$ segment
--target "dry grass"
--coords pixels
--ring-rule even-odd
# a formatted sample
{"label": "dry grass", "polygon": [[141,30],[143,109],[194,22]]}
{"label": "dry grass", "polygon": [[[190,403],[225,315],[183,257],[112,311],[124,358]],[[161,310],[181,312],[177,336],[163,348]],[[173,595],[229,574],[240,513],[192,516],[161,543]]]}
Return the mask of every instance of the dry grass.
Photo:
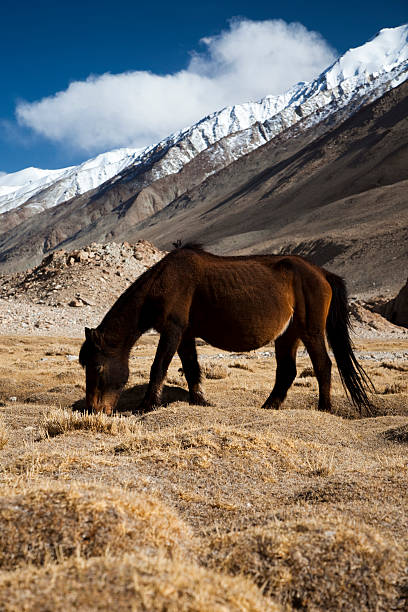
{"label": "dry grass", "polygon": [[159,557],[152,557],[140,552],[136,555],[126,555],[122,558],[98,557],[88,560],[76,559],[57,565],[50,565],[43,569],[21,569],[10,575],[0,574],[0,608],[6,612],[43,612],[48,609],[57,612],[65,612],[69,610],[93,610],[142,611],[178,612],[182,610],[194,612],[278,612],[279,608],[271,601],[263,597],[250,581],[240,578],[229,577],[197,566]]}
{"label": "dry grass", "polygon": [[[407,608],[408,528],[408,400],[405,365],[401,359],[363,362],[378,389],[393,388],[395,392],[373,395],[376,417],[361,419],[344,395],[335,367],[333,383],[334,415],[316,411],[317,385],[309,359],[299,355],[299,375],[281,411],[260,410],[273,384],[274,359],[262,353],[223,356],[204,344],[198,348],[208,372],[220,374],[205,380],[205,392],[213,407],[191,407],[177,357],[171,365],[164,395],[167,405],[148,414],[125,417],[122,412],[135,408],[145,392],[156,339],[149,336],[131,354],[131,378],[119,405],[118,417],[83,414],[84,374],[76,361],[66,357],[78,352],[80,341],[60,339],[1,338],[0,438],[8,442],[0,451],[0,525],[3,537],[0,558],[0,610],[21,610],[183,610],[212,611],[280,609],[370,611]],[[359,346],[369,353],[407,349],[402,343]]]}
{"label": "dry grass", "polygon": [[75,554],[86,558],[107,554],[116,555],[144,547],[153,554],[159,549],[171,558],[184,558],[192,541],[190,528],[180,520],[173,511],[149,496],[135,496],[116,489],[106,490],[85,484],[80,487],[62,487],[55,484],[46,486],[30,486],[26,491],[17,494],[9,487],[1,489],[0,514],[0,527],[3,542],[0,552],[0,568],[12,569],[23,564],[42,565],[51,560],[62,560]]}
{"label": "dry grass", "polygon": [[4,448],[6,445],[9,439],[9,435],[7,429],[4,424],[0,421],[0,450]]}
{"label": "dry grass", "polygon": [[201,367],[202,373],[205,378],[215,380],[220,380],[226,378],[229,374],[228,370],[224,365],[216,363],[204,363]]}
{"label": "dry grass", "polygon": [[136,422],[132,422],[129,418],[119,416],[109,417],[102,413],[96,414],[91,414],[76,412],[66,409],[53,409],[44,414],[41,424],[44,434],[50,437],[61,435],[70,431],[81,431],[100,432],[115,435],[122,433],[129,433],[140,428]]}
{"label": "dry grass", "polygon": [[286,522],[282,524],[277,521],[268,525],[233,534],[223,534],[212,539],[210,543],[212,552],[208,563],[232,575],[243,574],[249,577],[267,594],[272,595],[282,604],[290,609],[331,610],[367,610],[390,609],[390,605],[397,602],[398,596],[396,585],[400,571],[406,561],[401,548],[384,540],[381,535],[362,526],[350,525],[336,517],[332,521],[326,517],[322,520],[310,519]]}

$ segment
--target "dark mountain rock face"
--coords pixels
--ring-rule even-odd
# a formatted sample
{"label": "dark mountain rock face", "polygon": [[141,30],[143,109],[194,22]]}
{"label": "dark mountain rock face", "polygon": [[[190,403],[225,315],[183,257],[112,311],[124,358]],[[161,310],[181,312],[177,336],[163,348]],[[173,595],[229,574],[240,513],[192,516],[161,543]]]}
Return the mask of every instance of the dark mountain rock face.
{"label": "dark mountain rock face", "polygon": [[401,289],[395,298],[379,306],[376,311],[389,320],[391,323],[408,328],[408,278],[406,284]]}

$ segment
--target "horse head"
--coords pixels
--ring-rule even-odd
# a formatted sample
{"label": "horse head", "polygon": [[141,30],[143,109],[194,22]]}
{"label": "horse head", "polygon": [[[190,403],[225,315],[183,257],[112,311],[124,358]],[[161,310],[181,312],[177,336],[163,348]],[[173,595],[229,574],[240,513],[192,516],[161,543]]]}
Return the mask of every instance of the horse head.
{"label": "horse head", "polygon": [[101,330],[85,328],[85,341],[82,346],[79,355],[79,361],[86,373],[86,399],[87,409],[94,412],[104,412],[110,416],[116,407],[120,394],[128,379],[129,373],[127,357],[114,350],[107,343]]}

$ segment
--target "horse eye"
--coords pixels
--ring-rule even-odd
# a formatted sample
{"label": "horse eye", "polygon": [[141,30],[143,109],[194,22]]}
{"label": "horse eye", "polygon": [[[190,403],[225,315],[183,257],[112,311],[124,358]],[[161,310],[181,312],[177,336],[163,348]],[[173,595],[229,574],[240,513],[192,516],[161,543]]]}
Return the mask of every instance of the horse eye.
{"label": "horse eye", "polygon": [[98,374],[102,374],[104,370],[104,366],[102,365],[98,365],[96,368],[96,370]]}

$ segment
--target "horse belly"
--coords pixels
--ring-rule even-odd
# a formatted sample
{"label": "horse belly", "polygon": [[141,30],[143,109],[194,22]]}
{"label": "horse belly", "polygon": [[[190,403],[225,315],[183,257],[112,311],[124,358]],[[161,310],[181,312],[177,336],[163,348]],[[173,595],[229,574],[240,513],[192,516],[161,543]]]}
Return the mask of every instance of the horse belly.
{"label": "horse belly", "polygon": [[267,304],[259,300],[255,303],[235,299],[227,304],[208,303],[204,309],[202,316],[196,317],[192,327],[194,335],[200,337],[208,343],[218,348],[229,351],[247,351],[259,348],[272,341],[282,333],[287,326],[292,315],[292,309],[288,306],[278,305],[269,300]]}

